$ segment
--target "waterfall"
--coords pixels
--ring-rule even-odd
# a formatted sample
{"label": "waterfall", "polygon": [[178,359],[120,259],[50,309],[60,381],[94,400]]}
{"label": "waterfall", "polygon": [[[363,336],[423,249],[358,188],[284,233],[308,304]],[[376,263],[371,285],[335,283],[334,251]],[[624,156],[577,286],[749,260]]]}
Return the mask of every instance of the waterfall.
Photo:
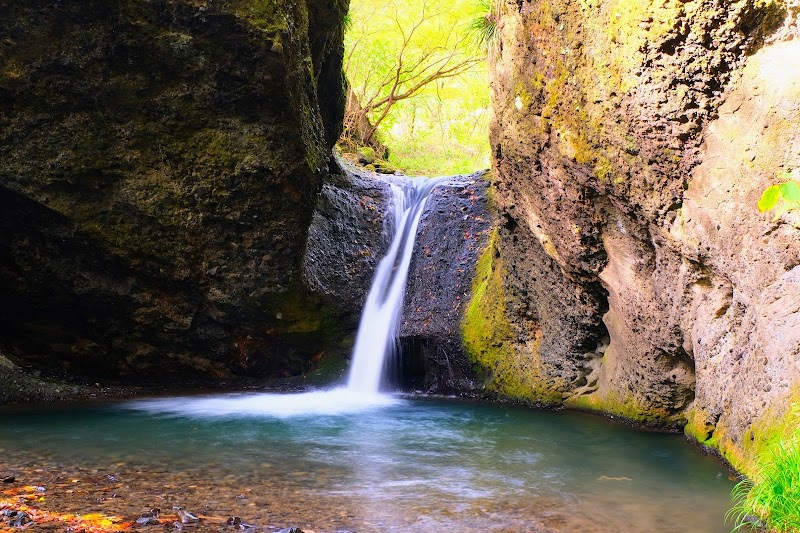
{"label": "waterfall", "polygon": [[394,231],[387,254],[379,263],[363,310],[353,354],[347,386],[328,390],[314,391],[297,394],[273,393],[257,393],[213,395],[201,397],[142,400],[128,404],[131,408],[154,412],[162,412],[204,417],[241,415],[286,418],[298,416],[317,416],[338,415],[399,404],[400,400],[389,395],[378,394],[384,362],[394,349],[402,312],[404,294],[419,221],[430,192],[447,178],[413,178],[392,176],[390,184],[392,195],[388,208],[388,229]]}
{"label": "waterfall", "polygon": [[387,253],[378,265],[364,306],[354,349],[347,387],[349,391],[361,393],[378,393],[382,371],[386,360],[396,347],[396,337],[401,317],[407,278],[419,221],[429,194],[443,180],[439,178],[407,178],[391,184],[392,200],[389,209],[392,216],[394,233]]}

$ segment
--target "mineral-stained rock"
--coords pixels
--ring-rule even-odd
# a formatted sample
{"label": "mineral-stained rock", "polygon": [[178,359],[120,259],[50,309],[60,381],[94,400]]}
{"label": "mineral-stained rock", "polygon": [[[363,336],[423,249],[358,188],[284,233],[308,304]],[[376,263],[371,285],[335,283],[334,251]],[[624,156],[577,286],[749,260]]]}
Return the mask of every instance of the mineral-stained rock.
{"label": "mineral-stained rock", "polygon": [[249,0],[202,2],[183,0],[88,1],[76,2],[13,1],[0,4],[0,292],[0,349],[21,367],[48,375],[165,380],[171,382],[227,377],[235,373],[267,376],[304,371],[327,342],[322,305],[303,285],[302,261],[316,194],[328,172],[331,146],[338,134],[343,106],[342,23],[348,2],[312,0],[276,4]]}
{"label": "mineral-stained rock", "polygon": [[403,359],[399,370],[400,380],[407,387],[414,387],[433,392],[472,391],[481,385],[474,380],[475,371],[463,345],[461,323],[465,314],[478,258],[487,245],[495,217],[488,205],[486,172],[478,172],[471,175],[455,176],[445,181],[432,191],[419,225],[415,251],[410,268],[400,336]]}
{"label": "mineral-stained rock", "polygon": [[512,397],[598,410],[657,425],[682,425],[689,419],[688,433],[719,448],[739,466],[747,466],[742,459],[800,394],[800,286],[797,281],[800,246],[796,212],[775,220],[755,207],[760,193],[784,171],[800,167],[798,124],[800,113],[800,45],[797,40],[800,9],[796,2],[740,0],[732,2],[566,1],[523,0],[499,3],[499,39],[491,52],[495,116],[491,136],[500,227],[485,291],[501,296],[502,318],[485,322],[482,334],[504,357],[489,368],[489,386]]}

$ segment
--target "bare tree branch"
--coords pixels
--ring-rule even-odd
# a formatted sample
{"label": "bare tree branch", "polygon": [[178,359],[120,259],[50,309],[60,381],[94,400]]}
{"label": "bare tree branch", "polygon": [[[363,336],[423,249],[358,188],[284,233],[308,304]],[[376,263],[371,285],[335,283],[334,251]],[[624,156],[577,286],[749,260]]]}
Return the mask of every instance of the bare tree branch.
{"label": "bare tree branch", "polygon": [[[440,23],[446,13],[431,11],[428,2],[423,2],[420,13],[409,25],[404,23],[399,11],[399,6],[396,2],[388,11],[399,37],[399,45],[393,65],[380,74],[369,69],[357,83],[357,89],[350,91],[345,126],[345,135],[355,135],[365,144],[372,142],[380,125],[390,114],[393,106],[399,102],[413,98],[433,83],[459,76],[485,59],[478,55],[464,52],[470,48],[464,45],[471,36],[466,32],[460,33],[456,25],[450,24],[442,37],[433,42],[426,42],[422,35],[423,29],[434,23]],[[365,33],[356,40],[347,55],[346,73],[351,84],[355,82],[351,68],[355,47],[366,46],[369,36]],[[358,99],[351,104],[350,99]]]}

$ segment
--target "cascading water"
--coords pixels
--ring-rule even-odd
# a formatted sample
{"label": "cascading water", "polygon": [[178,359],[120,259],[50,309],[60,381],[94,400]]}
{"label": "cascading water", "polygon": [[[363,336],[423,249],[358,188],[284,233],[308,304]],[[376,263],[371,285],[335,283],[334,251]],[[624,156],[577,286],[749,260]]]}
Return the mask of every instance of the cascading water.
{"label": "cascading water", "polygon": [[295,394],[252,393],[235,395],[214,395],[203,397],[144,400],[130,403],[131,407],[148,411],[207,417],[219,416],[262,415],[282,418],[300,416],[335,415],[398,404],[402,400],[378,393],[385,360],[395,347],[395,339],[401,316],[406,283],[419,221],[429,194],[444,178],[423,178],[391,177],[392,198],[388,207],[391,217],[389,226],[394,233],[387,253],[378,266],[363,311],[353,355],[347,386],[333,389]]}
{"label": "cascading water", "polygon": [[419,178],[406,178],[398,184],[391,183],[392,199],[391,207],[394,233],[387,254],[379,263],[363,310],[355,345],[347,386],[350,392],[373,394],[378,392],[384,363],[395,347],[395,339],[401,316],[406,283],[419,221],[429,194],[443,179]]}

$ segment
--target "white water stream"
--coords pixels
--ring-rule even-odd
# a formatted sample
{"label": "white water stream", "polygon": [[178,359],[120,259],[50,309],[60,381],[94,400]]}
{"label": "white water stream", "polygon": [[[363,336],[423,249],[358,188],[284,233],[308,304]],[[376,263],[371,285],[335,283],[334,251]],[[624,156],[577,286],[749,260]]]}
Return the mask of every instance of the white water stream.
{"label": "white water stream", "polygon": [[402,312],[409,267],[414,250],[414,242],[417,237],[417,227],[429,195],[442,179],[422,178],[406,178],[398,184],[391,183],[392,201],[389,208],[393,217],[394,234],[388,251],[378,265],[362,312],[347,385],[348,390],[357,393],[376,394],[380,387],[384,364],[394,351],[396,344],[396,338]]}

